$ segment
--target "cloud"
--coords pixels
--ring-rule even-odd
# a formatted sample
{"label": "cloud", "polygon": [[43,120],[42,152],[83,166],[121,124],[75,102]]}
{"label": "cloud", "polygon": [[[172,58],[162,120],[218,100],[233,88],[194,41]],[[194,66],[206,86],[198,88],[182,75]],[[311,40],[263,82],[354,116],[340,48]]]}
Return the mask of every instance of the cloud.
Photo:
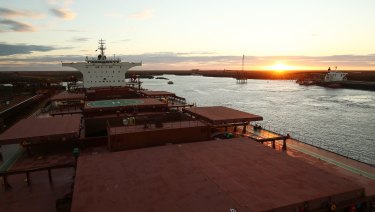
{"label": "cloud", "polygon": [[34,27],[32,25],[11,19],[18,17],[35,18],[39,18],[43,17],[43,14],[41,14],[29,11],[18,11],[6,8],[0,7],[0,32],[7,32],[11,31],[22,32],[29,32],[36,31]]}
{"label": "cloud", "polygon": [[3,17],[7,18],[22,17],[32,18],[39,19],[43,17],[44,15],[40,13],[37,13],[30,11],[23,10],[19,11],[14,10],[1,7],[0,8],[0,16]]}
{"label": "cloud", "polygon": [[75,13],[66,8],[59,8],[61,9],[55,8],[51,8],[50,10],[56,17],[68,20],[70,20],[74,19],[76,15],[75,14]]}
{"label": "cloud", "polygon": [[254,63],[266,66],[273,65],[277,60],[288,65],[299,67],[314,67],[324,70],[330,66],[338,66],[342,70],[349,70],[353,68],[358,69],[375,70],[375,68],[372,62],[375,61],[375,55],[371,54],[366,55],[342,55],[320,56],[273,56],[263,57],[261,56],[253,58],[253,60],[249,63]]}
{"label": "cloud", "polygon": [[[154,53],[149,53],[137,55],[126,55],[121,57],[131,61],[144,61],[144,64],[143,68],[148,69],[161,69],[166,68],[189,69],[193,68],[208,69],[216,69],[220,70],[225,69],[240,69],[241,67],[242,55],[216,55],[213,51],[211,56],[209,52],[186,52],[182,53],[166,52],[158,52]],[[245,56],[245,66],[252,70],[266,68],[274,64],[278,61],[281,61],[286,64],[298,67],[317,67],[315,68],[325,70],[325,67],[338,65],[343,70],[349,70],[353,68],[362,69],[370,69],[375,70],[374,63],[375,59],[375,55],[370,54],[368,55],[343,55],[321,56]],[[204,53],[202,54],[196,54],[198,53]]]}
{"label": "cloud", "polygon": [[72,38],[72,39],[68,41],[75,42],[84,42],[89,40],[89,38],[83,37],[74,37],[76,38]]}
{"label": "cloud", "polygon": [[18,44],[15,45],[9,44],[0,43],[0,56],[6,56],[20,54],[29,54],[33,52],[39,51],[40,52],[44,52],[49,51],[57,49],[56,48],[49,46],[34,45]]}
{"label": "cloud", "polygon": [[48,4],[53,5],[63,5],[65,7],[69,6],[74,0],[47,0]]}
{"label": "cloud", "polygon": [[[237,70],[241,69],[242,55],[199,55],[183,54],[171,52],[155,52],[133,55],[117,55],[124,61],[136,62],[143,61],[142,67],[134,68],[140,70],[188,70],[196,68],[203,70],[221,70],[225,69],[233,70]],[[258,70],[266,68],[278,61],[282,61],[289,65],[301,65],[301,67],[311,67],[317,70],[326,70],[326,68],[338,65],[340,70],[375,70],[375,54],[367,55],[343,55],[321,56],[245,56],[245,66],[250,70]],[[60,61],[67,62],[80,62],[84,61],[85,55],[61,55],[57,56],[49,55],[44,56],[24,57],[9,56],[0,57],[0,67],[3,70],[15,70],[12,67],[18,70],[27,70],[32,66],[38,67],[32,70],[63,70]],[[0,45],[1,51],[4,47]],[[23,49],[24,53],[27,50]],[[34,48],[34,50],[39,48]]]}
{"label": "cloud", "polygon": [[[8,19],[0,19],[0,32],[14,31],[19,32],[31,32],[36,31],[34,27],[28,24],[12,20]],[[2,25],[5,26],[6,29],[3,29]]]}
{"label": "cloud", "polygon": [[67,32],[77,32],[81,33],[82,32],[87,32],[87,30],[83,30],[69,29],[57,29],[53,31]]}
{"label": "cloud", "polygon": [[73,20],[76,16],[76,14],[72,11],[69,8],[70,4],[74,1],[72,0],[47,0],[48,4],[51,5],[50,12],[57,17],[60,18],[67,20]]}
{"label": "cloud", "polygon": [[150,19],[153,15],[153,10],[149,9],[145,9],[147,10],[143,10],[143,11],[131,14],[128,16],[130,19],[143,20]]}
{"label": "cloud", "polygon": [[195,51],[191,52],[178,52],[175,54],[183,56],[188,55],[212,55],[216,54],[216,52],[206,51]]}

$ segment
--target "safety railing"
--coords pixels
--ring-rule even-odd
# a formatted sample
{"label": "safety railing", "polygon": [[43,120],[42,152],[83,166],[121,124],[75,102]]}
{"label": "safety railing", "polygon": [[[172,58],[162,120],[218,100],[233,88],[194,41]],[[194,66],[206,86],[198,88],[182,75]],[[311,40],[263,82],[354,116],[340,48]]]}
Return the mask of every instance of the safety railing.
{"label": "safety railing", "polygon": [[[337,154],[369,165],[375,166],[375,151],[372,151],[372,153],[367,154],[363,152],[348,149],[343,146],[339,145],[340,142],[333,143],[329,143],[323,140],[316,139],[312,140],[307,136],[297,132],[294,132],[290,130],[273,127],[269,125],[262,123],[256,123],[259,126],[263,129],[277,134],[284,135],[290,134],[291,138],[300,142]],[[373,144],[367,148],[375,150],[375,143],[371,143]],[[255,123],[252,123],[253,126]]]}

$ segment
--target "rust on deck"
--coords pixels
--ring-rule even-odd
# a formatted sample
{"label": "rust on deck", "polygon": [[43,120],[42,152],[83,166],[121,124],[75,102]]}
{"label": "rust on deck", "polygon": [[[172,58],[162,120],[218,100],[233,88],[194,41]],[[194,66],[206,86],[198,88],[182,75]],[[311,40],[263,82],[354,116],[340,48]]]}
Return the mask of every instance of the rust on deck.
{"label": "rust on deck", "polygon": [[179,122],[165,122],[161,123],[127,126],[112,127],[108,126],[107,130],[108,138],[108,146],[111,151],[117,151],[131,149],[141,148],[162,145],[169,143],[182,143],[204,141],[210,139],[210,128],[205,123],[198,121],[181,121]]}
{"label": "rust on deck", "polygon": [[51,101],[56,101],[73,100],[84,100],[85,96],[84,93],[73,93],[66,91],[62,91],[64,92],[61,92],[57,94],[50,98]]}
{"label": "rust on deck", "polygon": [[20,121],[4,132],[0,136],[0,144],[11,144],[20,143],[24,141],[32,142],[45,141],[77,138],[79,137],[81,122],[81,115],[76,114],[74,115],[63,116],[59,116],[44,118],[39,118],[31,117]]}
{"label": "rust on deck", "polygon": [[209,123],[217,125],[217,124],[240,123],[255,121],[259,121],[263,120],[263,117],[245,112],[226,107],[220,106],[212,106],[210,107],[200,107],[184,108],[183,111],[192,115],[208,121]]}
{"label": "rust on deck", "polygon": [[220,211],[260,211],[276,209],[287,211],[294,211],[307,206],[309,210],[328,210],[332,201],[336,204],[338,209],[342,207],[349,207],[357,200],[363,198],[364,191],[362,187],[343,177],[327,172],[305,162],[274,151],[246,138],[222,140],[163,146],[105,154],[83,156],[79,158],[73,196],[72,211]]}
{"label": "rust on deck", "polygon": [[208,126],[204,123],[199,121],[181,121],[179,122],[166,122],[162,123],[162,126],[157,126],[154,124],[140,125],[113,127],[111,127],[107,130],[109,130],[108,134],[111,135],[118,135],[122,134],[138,132],[155,131],[162,131],[166,129],[175,129],[186,128],[195,127]]}

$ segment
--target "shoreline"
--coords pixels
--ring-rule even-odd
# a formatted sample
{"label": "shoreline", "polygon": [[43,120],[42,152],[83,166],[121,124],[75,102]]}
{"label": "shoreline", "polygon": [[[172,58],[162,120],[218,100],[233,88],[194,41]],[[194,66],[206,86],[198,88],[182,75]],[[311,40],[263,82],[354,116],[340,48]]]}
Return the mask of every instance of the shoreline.
{"label": "shoreline", "polygon": [[[129,70],[126,74],[126,78],[130,78],[133,74],[140,75],[140,77],[147,77],[165,75],[196,75],[210,77],[225,77],[238,78],[253,79],[276,80],[306,80],[319,78],[325,75],[327,71],[287,71],[283,72],[267,71],[261,71],[257,70],[253,71],[225,70],[149,70]],[[0,83],[5,84],[11,82],[37,82],[54,83],[62,81],[78,80],[82,80],[82,74],[77,71],[4,71],[0,71]],[[360,81],[375,82],[375,71],[348,71],[347,80]]]}

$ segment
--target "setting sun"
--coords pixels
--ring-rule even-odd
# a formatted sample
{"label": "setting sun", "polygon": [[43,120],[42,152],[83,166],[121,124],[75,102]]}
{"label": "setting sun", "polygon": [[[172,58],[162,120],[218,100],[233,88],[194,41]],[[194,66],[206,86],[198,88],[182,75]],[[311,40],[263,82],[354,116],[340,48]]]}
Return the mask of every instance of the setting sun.
{"label": "setting sun", "polygon": [[272,70],[279,73],[283,73],[285,71],[294,69],[293,68],[293,67],[285,65],[286,64],[279,63],[277,64],[276,64],[270,67],[270,70]]}

